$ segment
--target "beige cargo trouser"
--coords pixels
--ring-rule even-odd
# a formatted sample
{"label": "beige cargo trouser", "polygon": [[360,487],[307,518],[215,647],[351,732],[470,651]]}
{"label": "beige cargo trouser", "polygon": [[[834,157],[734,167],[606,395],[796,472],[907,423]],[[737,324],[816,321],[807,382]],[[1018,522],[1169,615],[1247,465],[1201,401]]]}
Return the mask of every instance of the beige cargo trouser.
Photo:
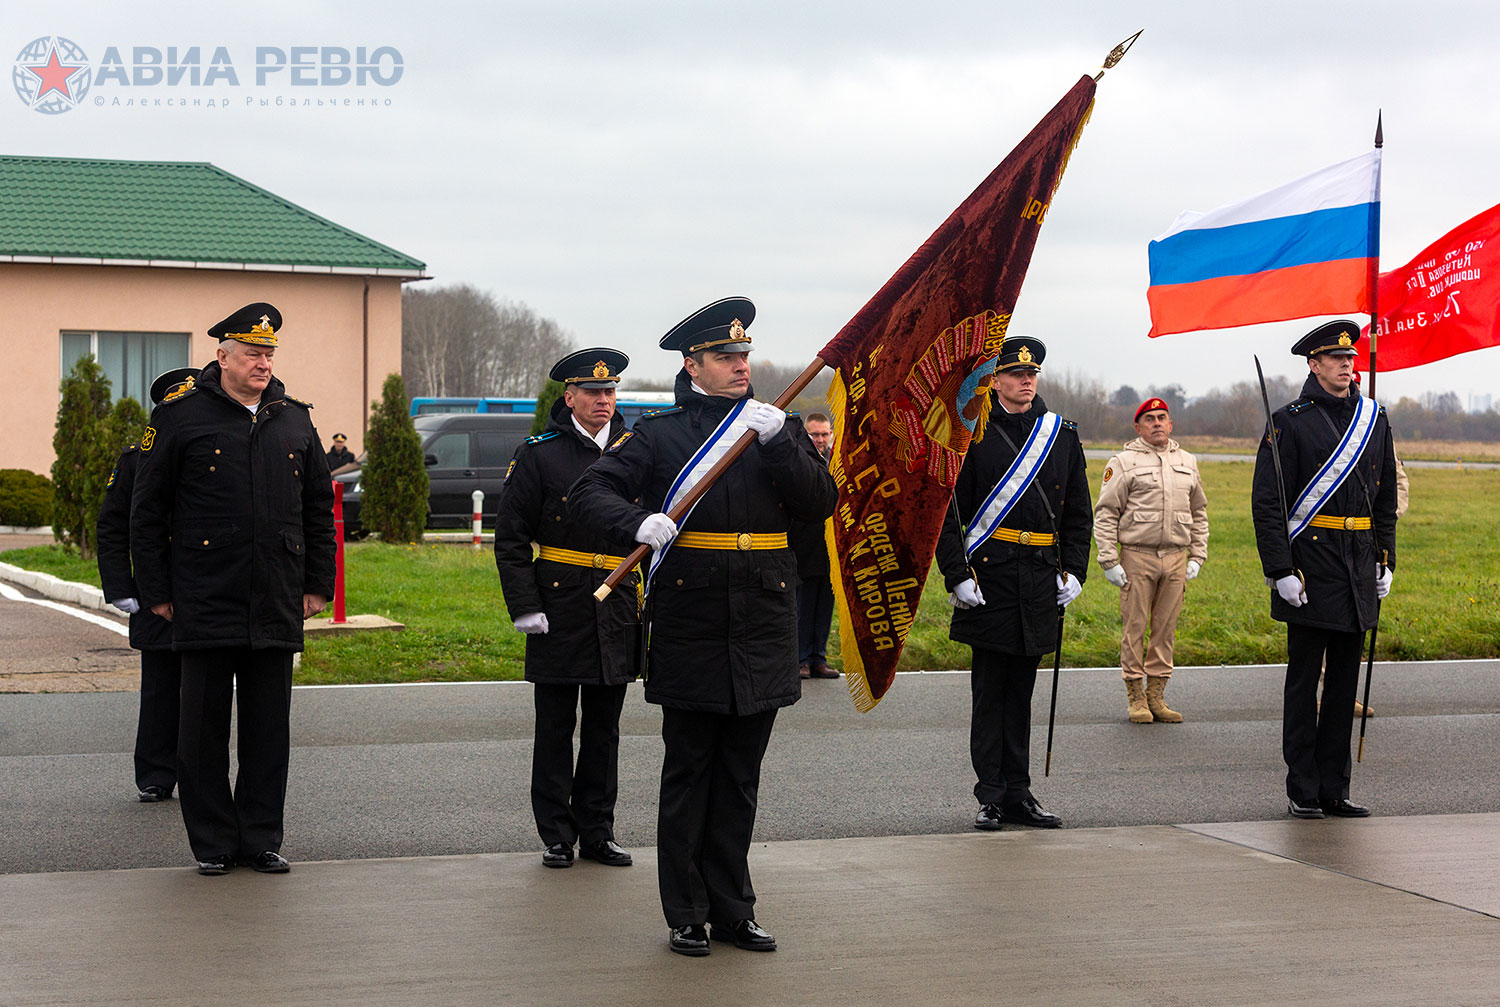
{"label": "beige cargo trouser", "polygon": [[[1187,549],[1167,549],[1161,550],[1122,546],[1119,555],[1128,580],[1121,590],[1121,609],[1123,628],[1121,647],[1122,677],[1126,680],[1140,680],[1147,676],[1167,678],[1172,674],[1176,627],[1185,594]],[[1150,645],[1142,648],[1149,627]]]}

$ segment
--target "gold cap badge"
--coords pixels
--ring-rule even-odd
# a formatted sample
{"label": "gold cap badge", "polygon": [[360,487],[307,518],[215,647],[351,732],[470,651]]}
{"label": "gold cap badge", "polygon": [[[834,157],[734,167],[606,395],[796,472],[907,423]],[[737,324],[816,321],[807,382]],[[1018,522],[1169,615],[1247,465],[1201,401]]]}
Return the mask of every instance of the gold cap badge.
{"label": "gold cap badge", "polygon": [[609,367],[603,360],[596,362],[593,368],[593,377],[596,379],[604,379],[610,377]]}
{"label": "gold cap badge", "polygon": [[1021,364],[1030,364],[1034,358],[1028,348],[1023,345],[1018,352],[1017,362]]}
{"label": "gold cap badge", "polygon": [[1339,334],[1338,345],[1341,347],[1348,347],[1352,346],[1352,340],[1348,333],[1347,332]]}

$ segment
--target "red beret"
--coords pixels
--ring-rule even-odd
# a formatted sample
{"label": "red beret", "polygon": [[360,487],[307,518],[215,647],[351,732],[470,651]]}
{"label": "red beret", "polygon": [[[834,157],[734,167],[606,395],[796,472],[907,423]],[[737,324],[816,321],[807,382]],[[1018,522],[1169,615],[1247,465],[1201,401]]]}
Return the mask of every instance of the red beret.
{"label": "red beret", "polygon": [[1150,398],[1141,403],[1134,415],[1134,420],[1138,422],[1142,414],[1148,411],[1160,410],[1169,412],[1169,409],[1165,401],[1159,398]]}

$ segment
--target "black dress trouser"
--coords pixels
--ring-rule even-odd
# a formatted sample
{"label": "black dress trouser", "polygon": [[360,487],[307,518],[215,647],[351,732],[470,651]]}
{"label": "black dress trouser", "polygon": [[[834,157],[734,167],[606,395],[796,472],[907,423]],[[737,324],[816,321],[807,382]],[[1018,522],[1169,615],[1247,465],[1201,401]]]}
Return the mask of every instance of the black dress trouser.
{"label": "black dress trouser", "polygon": [[169,794],[177,785],[177,757],[180,710],[181,661],[180,654],[167,650],[142,650],[141,655],[141,689],[139,719],[134,754],[134,771],[137,790],[150,786],[162,787]]}
{"label": "black dress trouser", "polygon": [[[178,742],[178,779],[181,807],[193,854],[199,861],[223,855],[249,857],[264,851],[279,851],[283,840],[283,818],[289,759],[289,716],[292,676],[292,650],[278,649],[226,648],[182,651],[181,715]],[[232,792],[228,779],[231,707],[238,697],[238,772]]]}
{"label": "black dress trouser", "polygon": [[981,805],[1012,805],[1030,797],[1029,754],[1031,704],[1040,656],[1015,655],[973,647],[972,672],[971,757],[977,780],[973,792]]}
{"label": "black dress trouser", "polygon": [[[538,832],[544,844],[596,843],[613,839],[614,809],[617,795],[619,720],[628,686],[536,683],[533,691],[536,717],[531,783],[531,800]],[[582,711],[579,749],[575,768],[573,738],[580,701]]]}
{"label": "black dress trouser", "polygon": [[[1353,707],[1364,640],[1363,632],[1340,632],[1287,623],[1288,664],[1284,692],[1283,753],[1288,769],[1286,781],[1288,798],[1302,805],[1348,798],[1352,767],[1350,753]],[[1318,684],[1327,655],[1321,706],[1318,701]]]}
{"label": "black dress trouser", "polygon": [[757,808],[761,764],[774,724],[776,709],[744,716],[695,712],[665,707],[662,734],[665,745],[659,805],[658,836],[659,889],[668,927],[708,923],[722,926],[754,917],[755,896],[747,862]]}

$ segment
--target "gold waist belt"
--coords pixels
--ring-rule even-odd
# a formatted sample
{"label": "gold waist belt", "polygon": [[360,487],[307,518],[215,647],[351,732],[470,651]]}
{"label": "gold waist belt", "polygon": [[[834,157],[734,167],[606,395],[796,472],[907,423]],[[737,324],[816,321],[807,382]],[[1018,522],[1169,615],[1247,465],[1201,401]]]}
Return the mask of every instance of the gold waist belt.
{"label": "gold waist belt", "polygon": [[990,537],[996,540],[1037,547],[1050,546],[1055,544],[1056,537],[1053,533],[1022,531],[1002,527],[996,529]]}
{"label": "gold waist belt", "polygon": [[710,550],[736,550],[740,551],[784,549],[788,547],[787,533],[726,533],[682,532],[675,538],[674,543],[688,548]]}
{"label": "gold waist belt", "polygon": [[539,546],[539,558],[558,563],[595,569],[614,569],[624,562],[625,557],[600,554],[593,554],[547,546]]}
{"label": "gold waist belt", "polygon": [[1355,530],[1370,530],[1372,526],[1370,517],[1343,517],[1318,514],[1312,517],[1309,523],[1311,527],[1330,529]]}

